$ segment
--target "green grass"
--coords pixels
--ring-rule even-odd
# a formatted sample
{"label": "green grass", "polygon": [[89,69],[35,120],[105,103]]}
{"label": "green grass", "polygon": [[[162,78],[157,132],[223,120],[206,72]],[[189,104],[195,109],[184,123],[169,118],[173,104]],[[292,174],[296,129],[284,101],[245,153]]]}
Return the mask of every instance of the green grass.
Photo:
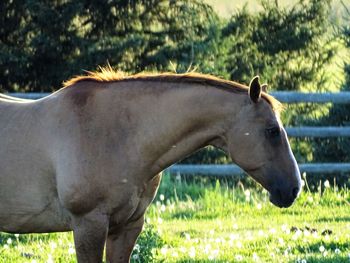
{"label": "green grass", "polygon": [[[350,262],[350,191],[346,189],[341,190],[323,183],[317,192],[311,193],[307,191],[307,187],[294,205],[287,209],[278,209],[268,202],[268,194],[259,187],[251,187],[247,190],[241,183],[223,182],[207,179],[195,181],[165,176],[158,194],[147,214],[147,222],[133,254],[133,262]],[[75,254],[73,248],[72,233],[60,233],[62,234],[26,235],[16,235],[0,234],[0,262],[75,262]],[[244,185],[253,185],[249,181]]]}

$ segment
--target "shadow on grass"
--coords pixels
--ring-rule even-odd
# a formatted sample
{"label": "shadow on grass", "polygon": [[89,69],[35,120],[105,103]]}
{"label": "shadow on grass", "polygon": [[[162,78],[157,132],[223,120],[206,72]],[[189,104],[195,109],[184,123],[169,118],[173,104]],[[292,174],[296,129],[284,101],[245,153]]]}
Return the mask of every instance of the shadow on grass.
{"label": "shadow on grass", "polygon": [[[349,258],[345,256],[336,256],[332,257],[325,258],[313,257],[307,257],[305,258],[306,262],[311,263],[337,263],[348,262],[349,260]],[[289,262],[291,263],[295,263],[297,261],[293,260]]]}
{"label": "shadow on grass", "polygon": [[314,221],[318,222],[327,222],[331,221],[338,222],[350,222],[350,217],[346,216],[347,217],[342,217],[330,218],[326,217],[318,218]]}
{"label": "shadow on grass", "polygon": [[2,246],[6,244],[11,244],[15,245],[18,243],[25,244],[29,244],[36,241],[40,240],[43,241],[47,241],[51,239],[52,239],[52,234],[18,234],[20,235],[5,233],[1,233],[0,231],[0,246]]}
{"label": "shadow on grass", "polygon": [[[326,246],[323,242],[317,242],[310,245],[307,248],[308,251],[317,252],[319,252],[319,248],[324,245],[327,250],[331,249],[333,253],[337,248],[340,249],[342,251],[347,251],[350,247],[350,243],[346,243],[331,241],[332,242],[327,242]],[[300,246],[298,246],[295,248],[304,253],[307,252],[304,247]]]}

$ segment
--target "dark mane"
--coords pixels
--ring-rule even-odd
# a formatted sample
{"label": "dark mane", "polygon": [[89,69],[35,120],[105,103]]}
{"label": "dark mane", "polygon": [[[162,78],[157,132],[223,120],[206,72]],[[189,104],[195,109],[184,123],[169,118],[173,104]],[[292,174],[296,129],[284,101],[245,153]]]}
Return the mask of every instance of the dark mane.
{"label": "dark mane", "polygon": [[[109,66],[105,67],[101,67],[99,71],[92,72],[88,70],[87,75],[83,75],[74,77],[69,80],[64,82],[64,88],[70,87],[79,82],[85,81],[106,82],[131,81],[135,81],[139,80],[146,81],[155,81],[176,82],[180,82],[195,83],[212,86],[225,89],[237,93],[248,93],[248,87],[239,83],[232,81],[226,80],[207,74],[203,74],[195,72],[181,73],[183,74],[172,73],[168,72],[164,73],[140,73],[132,75],[128,75],[124,73],[119,71],[115,71]],[[271,106],[275,111],[280,111],[281,107],[281,103],[273,97],[263,92],[262,96]]]}

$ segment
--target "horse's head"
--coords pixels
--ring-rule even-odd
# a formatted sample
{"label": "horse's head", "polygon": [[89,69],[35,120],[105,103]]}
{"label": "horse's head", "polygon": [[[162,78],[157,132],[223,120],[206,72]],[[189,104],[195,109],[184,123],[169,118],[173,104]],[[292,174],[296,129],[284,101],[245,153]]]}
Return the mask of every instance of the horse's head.
{"label": "horse's head", "polygon": [[238,114],[227,135],[228,150],[234,162],[238,165],[270,192],[270,201],[279,207],[289,207],[297,197],[300,191],[301,185],[300,173],[296,161],[289,144],[286,133],[279,118],[279,114],[275,107],[279,102],[266,94],[262,94],[259,78],[255,77],[251,82],[249,88],[249,96],[247,96],[246,102]]}

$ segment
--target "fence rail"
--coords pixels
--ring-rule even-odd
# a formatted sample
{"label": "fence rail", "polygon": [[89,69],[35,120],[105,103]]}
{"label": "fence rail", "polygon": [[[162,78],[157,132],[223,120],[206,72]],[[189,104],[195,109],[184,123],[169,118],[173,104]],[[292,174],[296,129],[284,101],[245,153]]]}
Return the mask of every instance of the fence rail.
{"label": "fence rail", "polygon": [[[346,104],[350,104],[350,92],[328,93],[310,93],[288,92],[272,92],[271,94],[283,103],[325,103]],[[191,174],[214,175],[219,176],[240,175],[245,173],[238,166],[234,165],[181,165],[177,164],[166,169],[166,171],[172,174]],[[318,137],[322,138],[331,137],[350,137],[350,127],[307,127],[287,127],[286,130],[289,137]],[[337,172],[346,173],[350,172],[350,163],[307,163],[298,165],[301,172],[312,173],[332,173]],[[10,93],[9,95],[21,98],[30,99],[39,99],[50,94],[48,93]]]}
{"label": "fence rail", "polygon": [[[241,175],[244,174],[244,171],[236,165],[202,165],[180,164],[176,164],[166,169],[166,172],[169,172],[171,174],[195,174],[219,176]],[[308,173],[333,173],[338,172],[342,173],[350,171],[350,163],[307,163],[305,164],[299,164],[299,168],[301,173],[305,172]]]}

